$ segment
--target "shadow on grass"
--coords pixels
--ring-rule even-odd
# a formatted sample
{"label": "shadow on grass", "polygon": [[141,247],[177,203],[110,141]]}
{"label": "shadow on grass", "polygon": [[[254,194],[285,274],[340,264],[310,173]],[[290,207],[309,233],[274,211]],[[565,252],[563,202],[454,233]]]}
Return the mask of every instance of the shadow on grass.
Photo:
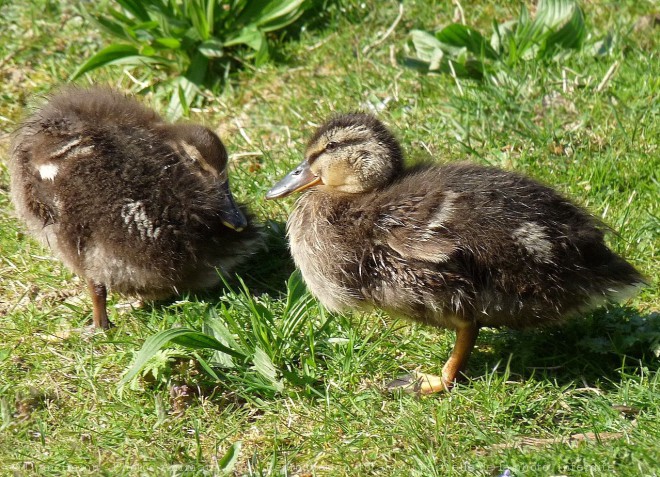
{"label": "shadow on grass", "polygon": [[509,370],[512,376],[519,376],[525,380],[535,376],[565,385],[575,382],[583,386],[608,387],[610,383],[620,381],[621,371],[632,371],[643,368],[653,371],[660,369],[660,313],[640,314],[635,308],[620,306],[611,306],[606,309],[600,309],[591,314],[569,320],[563,327],[549,329],[517,331],[511,330],[482,334],[479,342],[486,351],[476,352],[469,366],[471,376],[476,376],[479,370],[487,366],[493,368],[493,362],[509,363]]}
{"label": "shadow on grass", "polygon": [[144,310],[158,310],[168,306],[183,298],[194,301],[216,305],[225,294],[242,290],[241,279],[252,295],[268,294],[274,298],[278,298],[286,295],[286,286],[288,278],[296,268],[289,252],[285,234],[285,223],[270,221],[265,227],[264,247],[259,250],[245,262],[236,268],[226,280],[226,284],[222,283],[215,287],[209,289],[186,293],[161,300],[144,303]]}

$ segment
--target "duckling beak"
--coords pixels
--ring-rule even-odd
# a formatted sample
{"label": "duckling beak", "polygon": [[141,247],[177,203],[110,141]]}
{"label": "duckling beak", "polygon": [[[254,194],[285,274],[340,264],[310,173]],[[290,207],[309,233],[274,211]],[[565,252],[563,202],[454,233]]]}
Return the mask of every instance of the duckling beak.
{"label": "duckling beak", "polygon": [[321,178],[313,174],[308,161],[306,159],[269,190],[265,197],[268,200],[282,198],[295,193],[322,183]]}
{"label": "duckling beak", "polygon": [[220,205],[220,217],[221,223],[227,227],[239,232],[246,228],[248,224],[247,219],[236,203],[230,190],[229,185],[229,181],[224,181],[220,187],[223,194],[223,198]]}

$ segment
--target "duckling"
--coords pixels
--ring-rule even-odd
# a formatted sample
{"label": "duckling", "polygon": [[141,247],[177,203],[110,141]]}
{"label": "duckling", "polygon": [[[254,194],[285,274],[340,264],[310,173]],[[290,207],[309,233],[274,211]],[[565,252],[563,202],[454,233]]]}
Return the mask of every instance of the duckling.
{"label": "duckling", "polygon": [[104,329],[110,325],[106,309],[107,289],[149,300],[166,298],[177,293],[213,287],[221,280],[216,268],[225,274],[246,258],[260,242],[258,228],[250,223],[246,210],[233,199],[227,175],[227,151],[218,136],[203,126],[192,124],[167,124],[156,112],[114,90],[97,87],[88,89],[69,87],[58,92],[20,126],[13,137],[9,164],[11,196],[18,216],[24,220],[30,232],[47,245],[64,264],[87,281],[93,304],[93,324]]}
{"label": "duckling", "polygon": [[292,256],[310,290],[326,308],[334,311],[376,308],[426,324],[455,330],[457,342],[439,377],[417,372],[390,383],[389,388],[401,387],[424,394],[449,390],[466,364],[482,326],[521,328],[559,323],[563,318],[591,308],[595,302],[618,298],[626,290],[645,281],[638,271],[604,244],[604,227],[590,214],[549,187],[516,173],[468,163],[404,167],[402,149],[393,134],[372,115],[357,113],[336,116],[320,127],[309,141],[303,162],[273,187],[265,197],[271,200],[304,190],[288,220],[287,229]]}

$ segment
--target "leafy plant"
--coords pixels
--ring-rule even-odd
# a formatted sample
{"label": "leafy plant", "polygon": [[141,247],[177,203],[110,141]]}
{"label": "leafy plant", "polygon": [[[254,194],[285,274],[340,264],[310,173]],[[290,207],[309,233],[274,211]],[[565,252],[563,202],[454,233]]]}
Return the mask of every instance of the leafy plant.
{"label": "leafy plant", "polygon": [[578,343],[579,347],[587,351],[604,354],[613,353],[620,355],[642,356],[646,354],[651,355],[656,358],[660,357],[660,314],[656,312],[645,315],[640,315],[634,310],[622,308],[614,308],[606,313],[602,311],[595,316],[595,322],[601,334],[597,336],[587,336]]}
{"label": "leafy plant", "polygon": [[241,58],[254,61],[257,66],[269,60],[268,34],[289,26],[313,5],[311,0],[233,0],[222,2],[215,0],[114,0],[119,8],[107,7],[105,14],[89,14],[105,31],[121,41],[107,46],[92,56],[71,75],[71,81],[96,68],[112,65],[122,65],[145,66],[149,68],[164,68],[172,77],[160,86],[169,88],[170,100],[168,115],[173,120],[185,113],[202,88],[210,87],[225,75],[233,62]]}
{"label": "leafy plant", "polygon": [[[287,387],[292,385],[302,389],[305,394],[318,395],[316,389],[319,349],[332,343],[329,328],[331,320],[317,305],[306,289],[298,272],[294,272],[287,282],[287,299],[279,317],[267,306],[252,295],[242,282],[241,293],[231,293],[233,301],[229,307],[222,303],[219,309],[211,308],[204,321],[203,332],[183,327],[164,330],[149,337],[138,353],[133,364],[120,382],[120,387],[130,382],[141,372],[151,372],[153,366],[152,361],[160,356],[160,349],[172,343],[190,351],[201,367],[212,379],[235,385],[247,396],[256,394],[270,396],[287,391]],[[211,350],[213,354],[204,358],[195,350]]]}
{"label": "leafy plant", "polygon": [[495,74],[504,65],[511,67],[522,61],[535,59],[540,60],[554,57],[560,51],[566,49],[579,49],[583,44],[586,34],[583,12],[575,0],[540,0],[533,19],[523,3],[518,20],[505,22],[500,24],[493,22],[493,33],[489,41],[476,29],[455,22],[433,34],[419,30],[411,30],[411,37],[418,58],[406,58],[405,63],[409,66],[425,72],[446,73],[458,77],[481,79],[486,75]]}

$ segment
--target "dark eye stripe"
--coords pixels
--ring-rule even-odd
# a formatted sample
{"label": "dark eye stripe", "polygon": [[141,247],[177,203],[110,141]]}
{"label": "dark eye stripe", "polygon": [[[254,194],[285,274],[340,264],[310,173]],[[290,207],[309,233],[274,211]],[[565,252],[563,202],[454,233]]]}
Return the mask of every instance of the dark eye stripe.
{"label": "dark eye stripe", "polygon": [[307,160],[309,164],[312,164],[324,151],[325,150],[321,150],[310,155]]}

